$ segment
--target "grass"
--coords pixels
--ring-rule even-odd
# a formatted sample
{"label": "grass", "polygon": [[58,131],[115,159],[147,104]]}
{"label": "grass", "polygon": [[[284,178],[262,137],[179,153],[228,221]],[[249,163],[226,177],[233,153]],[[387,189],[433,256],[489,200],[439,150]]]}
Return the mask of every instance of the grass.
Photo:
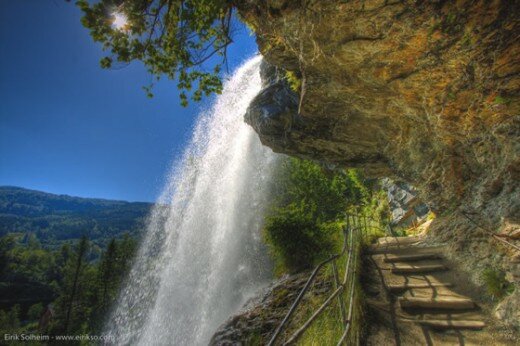
{"label": "grass", "polygon": [[250,334],[245,342],[246,345],[262,345],[264,341],[262,337],[259,333],[260,332],[254,332]]}
{"label": "grass", "polygon": [[[342,320],[339,309],[336,304],[333,303],[333,305],[326,309],[314,322],[304,334],[297,344],[301,345],[332,345],[337,343],[343,332]],[[314,312],[316,308],[317,308],[323,303],[324,299],[313,298],[300,313],[296,321],[301,322],[299,325],[303,324]]]}
{"label": "grass", "polygon": [[451,25],[452,24],[454,24],[456,22],[457,16],[455,13],[451,12],[450,12],[446,18],[446,22]]}
{"label": "grass", "polygon": [[493,102],[496,105],[507,105],[511,102],[510,101],[508,98],[500,96],[496,96]]}
{"label": "grass", "polygon": [[[299,272],[303,269],[311,270],[320,262],[334,253],[339,253],[343,247],[344,238],[342,231],[343,211],[350,211],[354,214],[367,214],[372,217],[351,220],[356,228],[360,227],[363,232],[354,238],[355,262],[354,276],[347,283],[340,296],[344,304],[345,317],[352,311],[346,344],[358,345],[362,334],[364,309],[364,298],[360,283],[360,274],[362,270],[360,255],[361,248],[386,234],[382,221],[373,220],[389,220],[388,204],[385,193],[371,192],[369,185],[363,185],[357,176],[346,175],[332,180],[328,176],[323,177],[310,169],[303,169],[303,174],[296,175],[296,182],[291,182],[289,191],[308,204],[287,204],[282,211],[279,207],[275,216],[267,220],[264,232],[265,239],[275,263],[275,274]],[[286,342],[316,312],[335,290],[336,285],[332,263],[328,263],[324,267],[296,310],[280,339]],[[298,345],[335,345],[341,338],[345,330],[341,306],[337,296],[330,303],[305,331],[297,342]],[[336,260],[339,282],[343,281],[349,255],[348,251]],[[337,196],[339,201],[344,201],[346,190],[351,195],[350,204],[342,205],[339,211],[333,197]],[[311,182],[315,187],[303,196],[295,192],[306,189]],[[327,205],[336,205],[332,210],[334,214],[329,211]],[[322,177],[316,181],[311,181],[309,177]],[[300,205],[309,206],[314,208],[296,208]],[[315,217],[309,219],[309,209]],[[354,297],[350,309],[350,297]],[[294,174],[288,177],[293,178]]]}
{"label": "grass", "polygon": [[386,236],[386,233],[381,224],[381,223],[373,221],[374,220],[367,220],[367,228],[364,234],[363,239],[363,245],[367,245],[375,243],[375,242],[378,238]]}
{"label": "grass", "polygon": [[487,291],[490,296],[494,299],[500,299],[511,293],[514,289],[514,285],[506,280],[504,272],[496,269],[488,268],[482,274],[482,278],[484,282]]}
{"label": "grass", "polygon": [[[335,345],[344,333],[344,327],[339,303],[337,297],[334,300],[304,333],[297,343],[299,345],[313,346],[324,345]],[[358,257],[356,263],[353,308],[349,335],[347,340],[347,344],[352,345],[357,345],[363,332],[364,306],[364,296],[359,281],[360,274],[362,270],[362,260],[359,258],[362,247],[366,245],[374,239],[384,234],[379,224],[367,221],[367,233],[357,240],[354,247]],[[314,288],[310,290],[305,302],[300,305],[292,319],[285,335],[287,339],[309,319],[312,315],[325,301],[335,289],[332,265],[328,265],[324,270],[323,281],[330,281],[330,290],[323,294],[318,294]],[[340,257],[337,261],[338,274],[341,282],[342,281],[348,256],[348,253]],[[341,294],[345,307],[345,312],[348,317],[351,286],[347,282],[347,287]],[[335,250],[339,252],[343,244],[343,237],[339,234],[335,242]]]}

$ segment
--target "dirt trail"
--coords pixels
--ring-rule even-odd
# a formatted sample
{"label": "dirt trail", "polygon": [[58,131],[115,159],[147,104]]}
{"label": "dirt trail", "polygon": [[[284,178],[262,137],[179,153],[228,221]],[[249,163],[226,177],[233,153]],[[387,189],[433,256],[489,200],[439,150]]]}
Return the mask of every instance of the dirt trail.
{"label": "dirt trail", "polygon": [[482,289],[473,285],[465,274],[456,270],[454,265],[443,256],[445,248],[441,246],[427,246],[419,235],[409,237],[388,237],[380,238],[377,243],[369,247],[366,260],[370,271],[366,276],[372,280],[366,283],[365,289],[371,318],[367,341],[369,345],[520,345],[520,339],[513,332],[502,326],[493,318],[490,309],[483,298],[484,293]]}

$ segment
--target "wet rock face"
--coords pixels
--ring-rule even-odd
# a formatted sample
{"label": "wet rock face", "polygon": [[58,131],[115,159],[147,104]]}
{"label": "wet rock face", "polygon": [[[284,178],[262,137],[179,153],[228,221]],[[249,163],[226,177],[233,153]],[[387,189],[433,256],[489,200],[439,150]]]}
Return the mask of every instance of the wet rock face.
{"label": "wet rock face", "polygon": [[[218,328],[208,345],[214,346],[235,345],[264,345],[268,343],[272,335],[283,319],[296,298],[308,279],[310,272],[305,272],[289,276],[287,276],[276,281],[263,292],[251,300],[243,307],[242,311],[228,319],[225,323]],[[321,275],[317,279],[310,289],[310,293],[303,298],[304,305],[310,296],[317,297],[324,299],[323,295],[330,294],[332,286],[332,282],[325,280]]]}
{"label": "wet rock face", "polygon": [[274,151],[317,161],[328,164],[352,167],[360,167],[370,174],[376,176],[388,176],[393,174],[379,154],[364,149],[353,152],[352,148],[330,140],[334,135],[331,130],[327,119],[309,121],[298,113],[298,109],[300,97],[292,90],[285,79],[285,72],[264,61],[261,70],[261,74],[264,85],[263,89],[250,105],[245,116],[245,121],[255,129],[264,145],[271,147]]}
{"label": "wet rock face", "polygon": [[264,62],[261,66],[261,74],[264,85],[264,89],[255,98],[249,107],[245,117],[245,121],[254,128],[257,133],[261,134],[262,143],[278,151],[284,146],[288,139],[286,133],[296,127],[298,122],[297,110],[298,104],[298,97],[290,88],[287,83],[279,73],[275,67]]}
{"label": "wet rock face", "polygon": [[518,181],[520,177],[519,161],[520,111],[519,95],[520,45],[517,36],[520,31],[520,2],[506,0],[484,1],[397,1],[379,0],[357,1],[294,1],[274,0],[262,1],[242,0],[236,2],[242,16],[256,31],[258,45],[266,61],[279,68],[292,71],[303,78],[301,109],[297,110],[300,96],[293,95],[283,82],[270,83],[253,103],[246,119],[255,129],[264,143],[276,151],[364,170],[370,177],[392,176],[413,184],[437,212],[450,211],[461,205],[471,209],[482,210],[482,219],[490,220],[493,225],[520,212]]}

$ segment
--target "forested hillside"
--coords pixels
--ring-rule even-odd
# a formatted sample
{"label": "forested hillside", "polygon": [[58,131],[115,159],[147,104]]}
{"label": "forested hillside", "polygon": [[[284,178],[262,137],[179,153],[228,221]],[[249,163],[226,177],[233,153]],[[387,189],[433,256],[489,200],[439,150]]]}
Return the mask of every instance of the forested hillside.
{"label": "forested hillside", "polygon": [[76,240],[85,235],[95,244],[101,247],[105,247],[111,238],[117,238],[127,233],[133,237],[138,236],[143,229],[145,220],[153,204],[140,202],[131,202],[73,197],[65,195],[59,195],[16,187],[2,186],[0,190],[0,237],[10,233],[23,233],[28,237],[32,233],[44,247],[55,248],[65,241]]}
{"label": "forested hillside", "polygon": [[[116,296],[120,285],[128,269],[137,245],[137,240],[143,232],[146,218],[153,204],[73,197],[65,195],[58,195],[15,187],[0,187],[0,332],[19,331],[76,332],[97,330]],[[46,310],[53,316],[44,324],[40,318]]]}
{"label": "forested hillside", "polygon": [[103,253],[93,253],[94,248],[87,238],[83,237],[73,244],[66,242],[57,250],[43,249],[34,237],[30,237],[28,243],[21,242],[17,234],[8,234],[0,238],[0,334],[45,332],[50,334],[99,332],[107,313],[117,296],[120,286],[130,267],[137,245],[136,240],[126,234],[119,239],[112,239]]}

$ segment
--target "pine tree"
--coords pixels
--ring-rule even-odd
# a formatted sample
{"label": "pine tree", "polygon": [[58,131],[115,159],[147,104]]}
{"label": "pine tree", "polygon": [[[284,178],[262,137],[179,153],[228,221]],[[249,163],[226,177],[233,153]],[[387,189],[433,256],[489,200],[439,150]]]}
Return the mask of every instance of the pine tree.
{"label": "pine tree", "polygon": [[7,322],[8,326],[14,330],[18,329],[20,326],[20,319],[19,321],[20,315],[20,305],[17,304],[12,307],[7,316]]}
{"label": "pine tree", "polygon": [[77,299],[81,276],[85,268],[86,257],[88,250],[89,243],[87,237],[83,236],[80,241],[78,245],[76,253],[72,260],[73,267],[71,285],[70,283],[68,298],[66,301],[66,311],[64,323],[64,330],[66,334],[69,330],[73,309],[74,304]]}
{"label": "pine tree", "polygon": [[126,233],[125,233],[120,242],[119,243],[117,259],[117,265],[116,270],[119,277],[119,281],[122,281],[126,276],[130,270],[133,258],[137,249],[137,241]]}
{"label": "pine tree", "polygon": [[105,312],[108,308],[113,296],[116,292],[117,282],[117,275],[116,273],[118,248],[115,239],[111,239],[106,251],[103,253],[101,261],[99,268],[99,278],[101,289],[101,311]]}
{"label": "pine tree", "polygon": [[43,304],[42,303],[38,303],[33,305],[29,308],[29,309],[27,313],[27,318],[31,321],[38,321],[40,318],[44,310]]}
{"label": "pine tree", "polygon": [[7,266],[9,262],[10,252],[14,247],[16,243],[16,238],[12,235],[7,235],[0,238],[0,278],[5,274],[7,270]]}

